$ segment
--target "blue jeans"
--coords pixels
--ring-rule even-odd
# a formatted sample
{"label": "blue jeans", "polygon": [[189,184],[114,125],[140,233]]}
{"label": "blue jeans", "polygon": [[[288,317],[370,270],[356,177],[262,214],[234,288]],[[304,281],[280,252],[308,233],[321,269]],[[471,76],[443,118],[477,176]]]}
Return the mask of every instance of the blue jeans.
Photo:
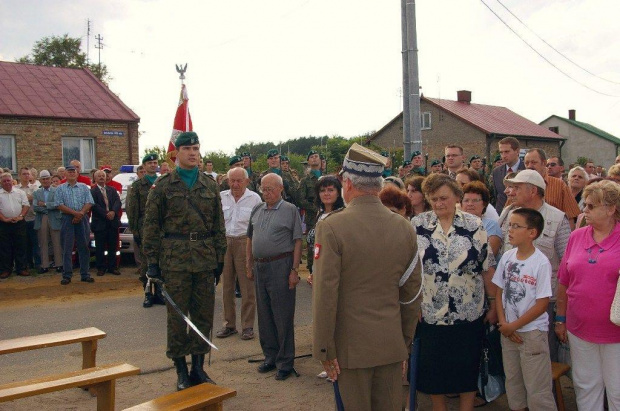
{"label": "blue jeans", "polygon": [[82,280],[90,277],[89,271],[90,259],[90,254],[88,246],[88,242],[90,233],[90,226],[87,218],[83,218],[78,224],[72,224],[73,216],[65,214],[62,214],[62,220],[61,233],[63,252],[63,278],[71,279],[72,275],[72,254],[75,243],[79,261],[80,273]]}

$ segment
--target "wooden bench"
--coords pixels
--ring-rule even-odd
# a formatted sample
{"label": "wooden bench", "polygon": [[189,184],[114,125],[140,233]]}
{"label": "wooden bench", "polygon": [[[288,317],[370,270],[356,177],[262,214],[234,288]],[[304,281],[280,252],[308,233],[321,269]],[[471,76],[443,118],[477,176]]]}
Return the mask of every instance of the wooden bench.
{"label": "wooden bench", "polygon": [[229,398],[236,396],[236,391],[232,389],[211,384],[203,383],[184,390],[175,392],[135,406],[127,409],[124,411],[154,411],[158,410],[175,411],[189,411],[194,410],[215,411],[219,411],[223,410],[223,401]]}
{"label": "wooden bench", "polygon": [[41,335],[24,337],[0,341],[0,355],[56,346],[78,343],[82,343],[82,369],[96,367],[96,362],[97,340],[106,337],[106,333],[93,327],[83,329],[73,330]]}
{"label": "wooden bench", "polygon": [[558,411],[565,411],[565,407],[560,380],[561,376],[566,374],[571,368],[569,365],[562,363],[552,362],[552,379],[554,384],[554,388],[556,396],[556,402]]}
{"label": "wooden bench", "polygon": [[97,394],[97,411],[113,411],[115,403],[115,380],[119,378],[139,374],[140,369],[129,364],[119,363],[85,369],[68,373],[23,381],[2,385],[0,385],[0,403],[27,397],[71,388],[87,386],[93,388]]}

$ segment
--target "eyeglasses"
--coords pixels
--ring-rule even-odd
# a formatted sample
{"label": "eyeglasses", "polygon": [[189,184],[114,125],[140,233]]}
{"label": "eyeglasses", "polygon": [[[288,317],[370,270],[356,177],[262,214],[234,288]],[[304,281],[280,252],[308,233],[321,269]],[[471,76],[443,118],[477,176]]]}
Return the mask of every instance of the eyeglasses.
{"label": "eyeglasses", "polygon": [[276,187],[262,187],[262,185],[259,189],[260,192],[263,193],[268,193],[272,192],[276,190]]}
{"label": "eyeglasses", "polygon": [[482,201],[482,199],[463,199],[462,202],[464,204],[476,204]]}
{"label": "eyeglasses", "polygon": [[514,230],[526,228],[526,229],[529,227],[525,226],[522,226],[516,223],[512,223],[508,224],[508,230]]}
{"label": "eyeglasses", "polygon": [[553,167],[557,166],[557,163],[547,163],[547,165],[545,166],[549,167]]}
{"label": "eyeglasses", "polygon": [[597,205],[589,203],[584,203],[583,209],[584,211],[587,210],[591,211],[592,210],[595,208],[602,206],[604,206],[604,204],[599,204]]}

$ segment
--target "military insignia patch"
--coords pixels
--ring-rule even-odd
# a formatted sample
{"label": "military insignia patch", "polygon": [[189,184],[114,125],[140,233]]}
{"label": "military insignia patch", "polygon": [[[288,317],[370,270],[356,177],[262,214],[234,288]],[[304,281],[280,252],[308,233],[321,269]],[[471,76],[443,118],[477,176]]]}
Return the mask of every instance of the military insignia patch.
{"label": "military insignia patch", "polygon": [[319,259],[320,255],[321,244],[315,244],[314,249],[314,259]]}

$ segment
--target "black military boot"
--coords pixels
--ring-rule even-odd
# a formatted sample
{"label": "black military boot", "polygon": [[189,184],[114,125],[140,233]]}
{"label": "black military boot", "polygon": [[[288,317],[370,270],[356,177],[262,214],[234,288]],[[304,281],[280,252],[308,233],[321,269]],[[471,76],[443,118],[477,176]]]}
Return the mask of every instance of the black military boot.
{"label": "black military boot", "polygon": [[155,294],[153,300],[153,304],[165,305],[167,303],[166,302],[161,290],[161,285],[157,284],[155,284]]}
{"label": "black military boot", "polygon": [[190,376],[190,380],[193,385],[204,383],[216,384],[206,373],[203,368],[205,355],[203,354],[192,354],[191,356],[192,362]]}
{"label": "black military boot", "polygon": [[145,308],[149,308],[153,306],[153,302],[154,298],[155,298],[151,292],[146,292],[145,294],[145,298],[143,302],[143,307]]}
{"label": "black military boot", "polygon": [[187,365],[185,357],[181,357],[173,358],[173,361],[175,365],[178,379],[177,382],[177,392],[191,387],[190,379],[189,378]]}

